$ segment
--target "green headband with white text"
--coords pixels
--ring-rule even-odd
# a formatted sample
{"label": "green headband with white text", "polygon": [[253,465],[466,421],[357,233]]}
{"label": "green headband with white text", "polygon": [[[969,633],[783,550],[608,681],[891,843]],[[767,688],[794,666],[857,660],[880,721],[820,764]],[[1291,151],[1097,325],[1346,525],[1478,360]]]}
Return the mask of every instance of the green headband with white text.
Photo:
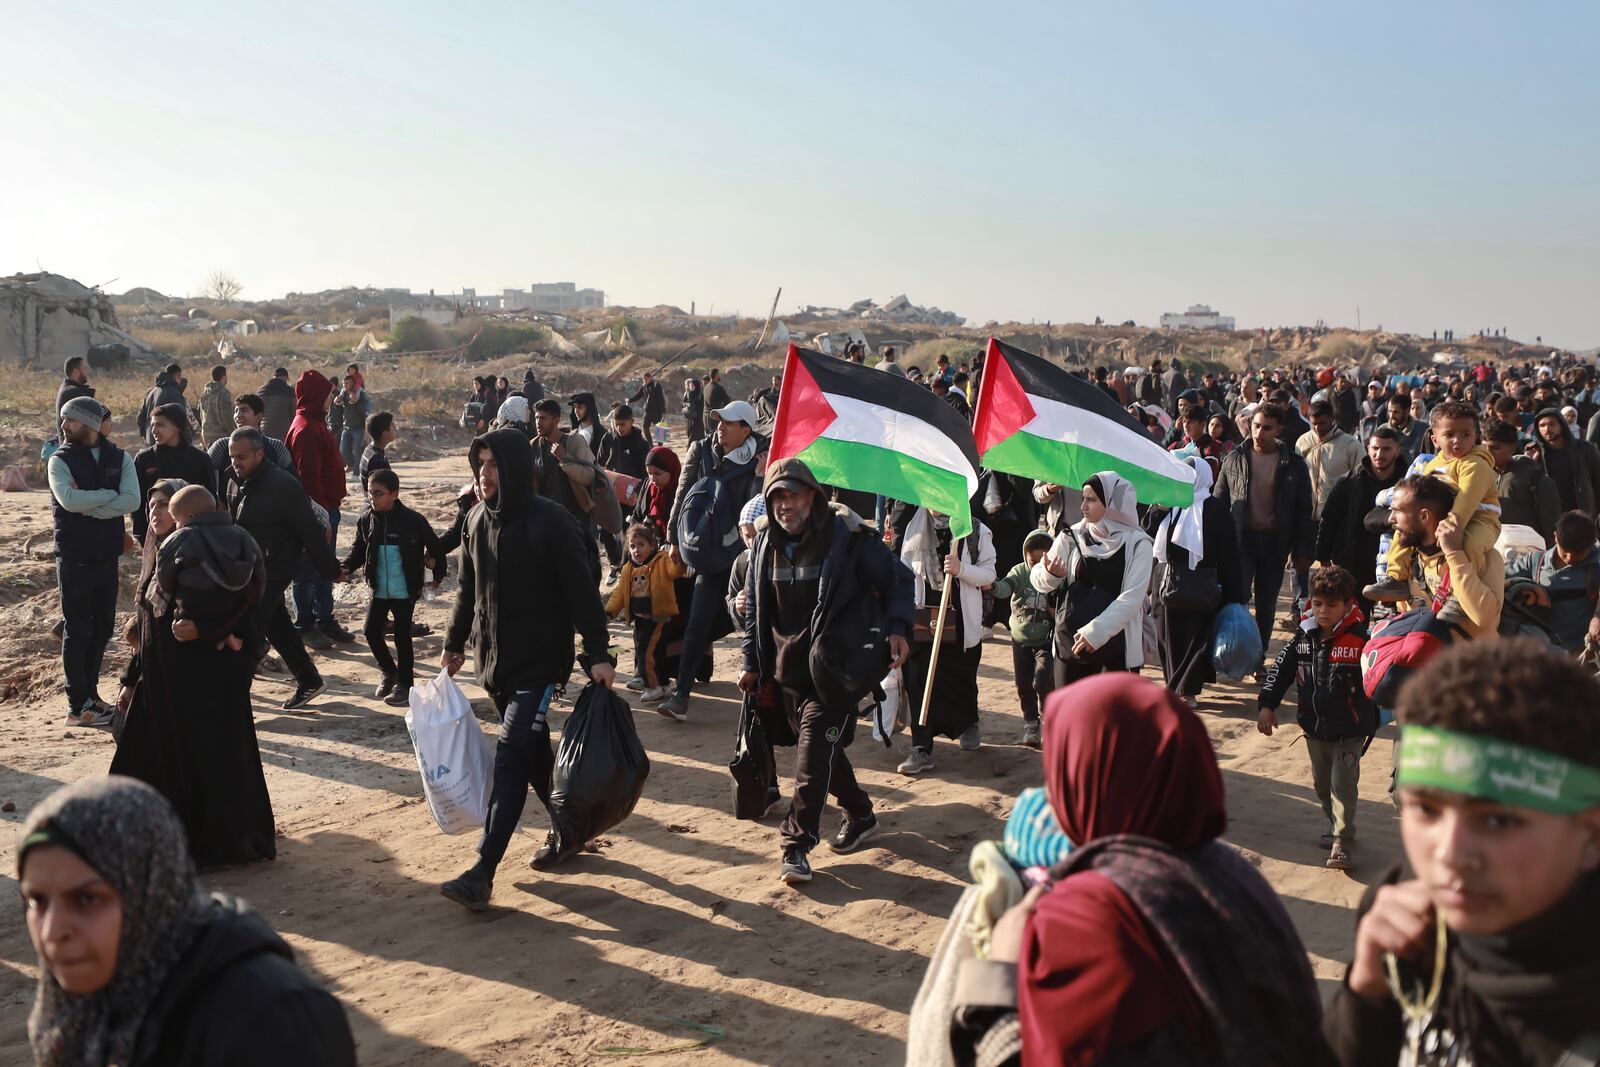
{"label": "green headband with white text", "polygon": [[1600,770],[1552,753],[1487,736],[1422,725],[1403,725],[1396,756],[1397,785],[1401,787],[1429,787],[1554,814],[1571,814],[1600,807]]}

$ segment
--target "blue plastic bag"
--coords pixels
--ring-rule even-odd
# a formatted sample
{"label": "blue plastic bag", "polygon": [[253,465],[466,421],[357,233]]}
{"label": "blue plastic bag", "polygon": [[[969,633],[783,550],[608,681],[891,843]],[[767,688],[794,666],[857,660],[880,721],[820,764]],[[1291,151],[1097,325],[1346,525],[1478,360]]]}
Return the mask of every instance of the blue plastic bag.
{"label": "blue plastic bag", "polygon": [[1039,787],[1030,787],[1021,792],[1005,824],[1002,849],[1008,860],[1018,867],[1052,867],[1072,853],[1073,845],[1060,828],[1049,805],[1046,791]]}
{"label": "blue plastic bag", "polygon": [[1218,676],[1233,681],[1240,681],[1260,667],[1263,648],[1256,622],[1243,604],[1229,603],[1223,606],[1216,619],[1213,630],[1212,651],[1213,664]]}

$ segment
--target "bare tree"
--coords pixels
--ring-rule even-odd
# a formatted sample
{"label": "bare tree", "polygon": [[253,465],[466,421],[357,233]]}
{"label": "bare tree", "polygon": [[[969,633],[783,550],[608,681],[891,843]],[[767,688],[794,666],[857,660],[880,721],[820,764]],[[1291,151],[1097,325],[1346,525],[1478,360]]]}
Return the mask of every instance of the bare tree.
{"label": "bare tree", "polygon": [[231,274],[220,270],[211,272],[204,285],[203,295],[221,304],[232,304],[243,291],[243,285]]}

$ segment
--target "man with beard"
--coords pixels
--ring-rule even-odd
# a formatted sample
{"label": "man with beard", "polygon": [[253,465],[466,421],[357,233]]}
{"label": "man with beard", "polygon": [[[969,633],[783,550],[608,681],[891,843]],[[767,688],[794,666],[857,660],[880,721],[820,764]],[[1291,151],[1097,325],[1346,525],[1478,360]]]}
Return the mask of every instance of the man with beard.
{"label": "man with beard", "polygon": [[802,461],[788,457],[769,468],[764,488],[770,520],[752,545],[747,579],[741,691],[753,694],[765,680],[776,684],[798,739],[794,797],[782,827],[781,879],[788,884],[805,883],[813,877],[807,854],[819,842],[822,810],[830,794],[846,813],[829,846],[837,853],[850,853],[878,829],[878,821],[845,753],[854,733],[855,707],[824,696],[829,687],[815,675],[818,636],[839,629],[843,612],[863,609],[863,596],[877,596],[886,617],[891,667],[905,663],[913,614],[913,579],[910,571],[857,516],[828,509],[813,474]]}
{"label": "man with beard", "polygon": [[1496,634],[1504,601],[1505,569],[1499,550],[1490,547],[1476,566],[1465,551],[1465,532],[1450,514],[1457,492],[1450,483],[1434,475],[1412,475],[1395,484],[1389,519],[1401,546],[1414,550],[1410,601],[1413,605],[1433,603],[1436,616],[1469,638]]}
{"label": "man with beard", "polygon": [[1538,532],[1548,546],[1562,512],[1560,495],[1554,481],[1546,474],[1538,461],[1519,452],[1520,435],[1514,423],[1496,421],[1486,428],[1485,444],[1494,460],[1497,477],[1502,524],[1526,526]]}
{"label": "man with beard", "polygon": [[1595,516],[1600,505],[1600,452],[1594,444],[1576,438],[1558,408],[1550,407],[1538,411],[1534,425],[1539,440],[1540,454],[1545,471],[1554,482],[1560,497],[1563,511],[1578,510],[1591,517]]}
{"label": "man with beard", "polygon": [[[1410,461],[1401,450],[1395,431],[1387,427],[1379,427],[1369,436],[1366,455],[1359,467],[1334,483],[1322,508],[1317,534],[1314,554],[1321,567],[1336,563],[1354,575],[1372,575],[1378,556],[1381,533],[1365,526],[1366,515],[1374,508],[1376,493],[1395,485]],[[1370,616],[1372,604],[1357,596],[1363,614]]]}
{"label": "man with beard", "polygon": [[98,697],[97,684],[105,649],[114,629],[118,583],[117,565],[125,544],[123,517],[138,508],[140,496],[134,464],[130,456],[102,436],[101,427],[108,419],[101,405],[90,396],[78,396],[59,409],[58,420],[64,444],[51,455],[47,469],[52,498],[57,578],[64,624],[62,656],[68,704],[67,725],[104,726],[112,722],[112,709]]}
{"label": "man with beard", "polygon": [[[567,681],[574,658],[574,630],[582,637],[590,678],[610,688],[614,680],[604,610],[586,565],[585,536],[574,519],[559,506],[535,494],[535,467],[527,439],[509,427],[475,439],[468,451],[480,501],[467,516],[461,557],[460,590],[445,641],[440,666],[453,676],[464,664],[467,639],[473,639],[477,679],[493,700],[501,719],[492,790],[477,863],[440,887],[443,895],[477,912],[487,907],[495,872],[524,809],[530,784],[542,802],[548,804],[554,760],[547,716],[555,691]],[[537,870],[560,861],[552,835],[531,860]]]}

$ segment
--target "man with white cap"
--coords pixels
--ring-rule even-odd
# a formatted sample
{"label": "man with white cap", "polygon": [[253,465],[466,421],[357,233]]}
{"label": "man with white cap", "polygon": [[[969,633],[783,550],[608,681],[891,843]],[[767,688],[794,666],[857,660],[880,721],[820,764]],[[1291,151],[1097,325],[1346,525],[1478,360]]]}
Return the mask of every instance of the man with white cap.
{"label": "man with white cap", "polygon": [[756,462],[761,440],[753,431],[759,416],[746,401],[734,401],[715,411],[720,421],[714,434],[691,444],[668,524],[668,542],[674,559],[695,569],[696,573],[674,693],[657,707],[662,716],[684,722],[695,678],[714,638],[732,630],[723,604],[729,573],[741,547],[738,524],[741,508],[757,489]]}
{"label": "man with white cap", "polygon": [[62,655],[68,703],[67,725],[109,726],[113,710],[100,699],[96,688],[106,646],[113,634],[118,586],[118,560],[125,548],[124,517],[139,508],[140,492],[133,458],[101,435],[107,415],[103,406],[90,396],[79,396],[65,403],[59,413],[63,445],[51,455],[47,469],[52,498],[57,575],[64,623]]}

